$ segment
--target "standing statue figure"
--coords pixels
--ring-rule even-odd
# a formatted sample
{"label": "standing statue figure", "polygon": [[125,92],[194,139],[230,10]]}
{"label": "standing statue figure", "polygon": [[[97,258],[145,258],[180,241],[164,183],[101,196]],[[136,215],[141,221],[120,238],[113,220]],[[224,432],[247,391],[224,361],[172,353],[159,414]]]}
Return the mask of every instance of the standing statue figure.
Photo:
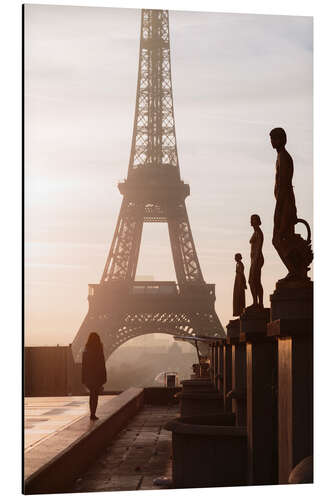
{"label": "standing statue figure", "polygon": [[[297,213],[294,193],[292,184],[293,172],[294,168],[292,158],[285,148],[287,140],[286,132],[281,128],[274,128],[270,133],[272,147],[277,150],[276,172],[274,192],[276,201],[276,205],[274,214],[273,245],[288,270],[288,274],[283,281],[303,279],[307,279],[308,265],[312,262],[313,256],[311,248],[311,233],[309,225],[305,220],[297,218]],[[295,234],[295,226],[298,221],[306,225],[308,236],[306,241],[299,235]]]}
{"label": "standing statue figure", "polygon": [[264,259],[262,251],[263,244],[264,238],[262,230],[260,229],[261,221],[260,216],[254,213],[251,217],[250,222],[254,230],[250,240],[251,250],[251,265],[249,275],[249,283],[251,292],[253,299],[253,303],[250,307],[263,309],[263,288],[261,282],[261,270],[264,264]]}
{"label": "standing statue figure", "polygon": [[244,265],[242,262],[242,256],[240,253],[236,253],[234,258],[236,262],[236,274],[234,283],[233,298],[233,316],[240,316],[245,308],[245,289],[247,288],[246,281],[244,273]]}

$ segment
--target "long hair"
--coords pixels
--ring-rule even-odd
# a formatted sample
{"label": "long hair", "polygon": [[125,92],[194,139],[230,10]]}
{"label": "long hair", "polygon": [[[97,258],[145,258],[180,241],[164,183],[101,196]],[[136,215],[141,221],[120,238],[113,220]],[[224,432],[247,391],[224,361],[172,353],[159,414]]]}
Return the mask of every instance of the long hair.
{"label": "long hair", "polygon": [[102,344],[99,335],[95,332],[91,332],[87,341],[85,348],[87,350],[93,350],[102,349]]}
{"label": "long hair", "polygon": [[257,214],[252,214],[251,216],[251,220],[256,220],[257,223],[260,227],[261,223],[261,220],[259,215]]}

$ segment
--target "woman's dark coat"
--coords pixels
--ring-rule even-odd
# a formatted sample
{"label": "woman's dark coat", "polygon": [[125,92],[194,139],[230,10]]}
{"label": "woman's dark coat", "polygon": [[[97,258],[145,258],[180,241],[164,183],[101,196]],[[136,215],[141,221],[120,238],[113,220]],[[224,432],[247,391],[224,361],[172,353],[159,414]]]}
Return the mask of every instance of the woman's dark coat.
{"label": "woman's dark coat", "polygon": [[102,344],[88,348],[86,347],[83,353],[82,362],[82,383],[90,389],[96,389],[102,386],[107,380],[106,375],[105,361]]}

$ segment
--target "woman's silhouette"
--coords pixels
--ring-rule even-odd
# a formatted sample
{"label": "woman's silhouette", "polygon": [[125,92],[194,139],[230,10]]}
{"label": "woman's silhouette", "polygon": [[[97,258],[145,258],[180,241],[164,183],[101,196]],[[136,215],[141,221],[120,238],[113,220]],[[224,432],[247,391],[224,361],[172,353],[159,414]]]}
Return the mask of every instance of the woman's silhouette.
{"label": "woman's silhouette", "polygon": [[263,288],[261,282],[261,270],[264,263],[264,259],[262,251],[264,237],[262,232],[260,228],[261,222],[259,215],[255,214],[251,216],[251,226],[253,227],[254,231],[250,240],[251,250],[251,265],[249,275],[249,283],[251,292],[253,299],[253,303],[251,307],[255,307],[263,308]]}
{"label": "woman's silhouette", "polygon": [[245,289],[247,288],[246,281],[244,273],[244,266],[242,262],[242,255],[239,253],[235,254],[236,268],[236,274],[234,283],[233,298],[233,316],[239,316],[242,314],[245,307]]}
{"label": "woman's silhouette", "polygon": [[89,389],[90,393],[89,403],[90,407],[90,419],[95,420],[99,418],[95,415],[98,402],[98,395],[103,385],[106,381],[106,374],[105,361],[102,342],[101,344],[99,335],[95,332],[91,332],[90,334],[83,353],[82,362],[82,383]]}

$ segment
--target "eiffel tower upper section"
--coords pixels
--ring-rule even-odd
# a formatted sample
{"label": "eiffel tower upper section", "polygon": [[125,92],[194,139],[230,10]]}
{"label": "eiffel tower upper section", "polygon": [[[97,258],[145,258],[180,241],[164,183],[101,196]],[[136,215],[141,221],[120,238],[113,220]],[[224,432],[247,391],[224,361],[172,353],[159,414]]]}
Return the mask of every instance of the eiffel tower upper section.
{"label": "eiffel tower upper section", "polygon": [[102,277],[101,283],[117,280],[133,281],[135,276],[143,222],[168,222],[170,239],[178,284],[204,282],[191,232],[184,199],[190,194],[189,186],[181,180],[178,159],[173,103],[170,56],[169,23],[168,11],[162,10],[143,9],[141,21],[140,52],[133,135],[127,179],[118,185],[120,191],[124,198],[114,238]]}
{"label": "eiffel tower upper section", "polygon": [[133,137],[128,174],[129,178],[139,171],[150,169],[164,169],[180,180],[175,128],[171,74],[168,11],[162,10],[142,10],[139,67]]}

